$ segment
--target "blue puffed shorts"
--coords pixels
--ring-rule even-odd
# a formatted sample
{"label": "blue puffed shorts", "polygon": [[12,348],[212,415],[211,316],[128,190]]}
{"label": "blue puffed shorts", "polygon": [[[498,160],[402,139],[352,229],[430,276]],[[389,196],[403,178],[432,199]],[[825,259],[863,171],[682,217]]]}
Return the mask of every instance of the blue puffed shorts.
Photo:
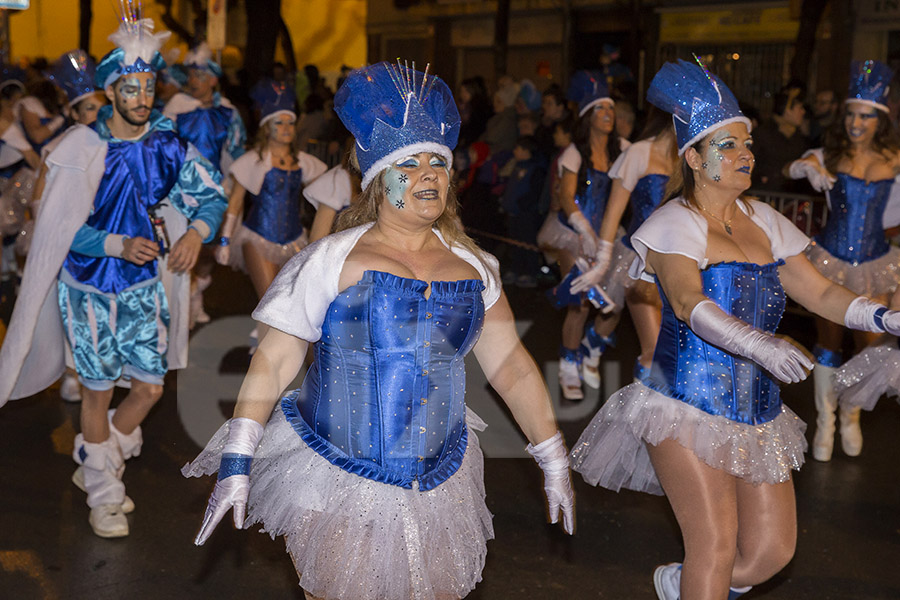
{"label": "blue puffed shorts", "polygon": [[144,382],[162,385],[167,368],[168,329],[170,318],[164,287],[158,278],[141,283],[116,294],[103,293],[92,287],[77,282],[63,269],[58,282],[58,301],[76,370],[82,384],[89,389],[99,391],[111,389],[119,378],[136,379]]}

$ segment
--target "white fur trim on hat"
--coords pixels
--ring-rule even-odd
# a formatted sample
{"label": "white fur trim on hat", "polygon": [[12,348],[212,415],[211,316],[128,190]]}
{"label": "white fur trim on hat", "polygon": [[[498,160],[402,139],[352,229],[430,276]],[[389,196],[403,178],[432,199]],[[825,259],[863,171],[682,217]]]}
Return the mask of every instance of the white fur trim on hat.
{"label": "white fur trim on hat", "polygon": [[581,117],[591,109],[598,104],[602,102],[607,101],[613,106],[615,106],[615,101],[610,97],[602,97],[591,101],[583,108],[579,112],[578,116]]}
{"label": "white fur trim on hat", "polygon": [[736,122],[742,122],[747,126],[748,132],[752,130],[752,123],[747,117],[740,115],[723,120],[708,127],[697,134],[682,146],[678,149],[678,156],[682,156],[687,149],[702,139],[712,131]]}
{"label": "white fur trim on hat", "polygon": [[361,186],[364,191],[368,186],[379,173],[390,166],[403,157],[426,152],[440,155],[447,160],[447,165],[448,171],[452,166],[453,157],[451,150],[447,146],[433,142],[422,142],[404,146],[379,159],[369,167],[363,175]]}
{"label": "white fur trim on hat", "polygon": [[890,112],[889,107],[883,104],[875,102],[870,100],[852,97],[846,99],[843,103],[847,104],[852,102],[864,104],[875,108],[878,110],[888,113]]}
{"label": "white fur trim on hat", "polygon": [[259,125],[261,127],[266,123],[271,120],[280,115],[285,114],[290,115],[296,119],[297,117],[296,113],[292,111],[288,110],[278,110],[264,117],[260,120]]}

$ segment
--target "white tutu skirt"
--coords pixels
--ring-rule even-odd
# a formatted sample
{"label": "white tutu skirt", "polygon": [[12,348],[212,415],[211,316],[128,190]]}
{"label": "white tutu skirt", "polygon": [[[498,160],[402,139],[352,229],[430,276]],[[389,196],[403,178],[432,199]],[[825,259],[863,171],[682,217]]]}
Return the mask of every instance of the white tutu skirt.
{"label": "white tutu skirt", "polygon": [[[627,290],[637,282],[628,275],[629,268],[637,254],[622,242],[622,235],[617,235],[612,254],[610,265],[600,285],[616,305],[616,311],[620,312],[625,305],[625,295]],[[622,233],[621,229],[618,233]]]}
{"label": "white tutu skirt", "polygon": [[783,482],[789,480],[791,470],[802,466],[807,445],[804,435],[806,425],[795,413],[785,406],[778,417],[762,425],[749,425],[706,413],[688,404],[661,394],[640,383],[635,383],[625,387],[610,397],[582,434],[571,453],[572,467],[590,484],[618,491],[623,488],[660,495],[664,493],[651,463],[646,444],[657,445],[664,440],[672,439],[692,452],[705,463],[754,484]]}
{"label": "white tutu skirt", "polygon": [[[307,446],[287,421],[279,404],[269,421],[252,464],[246,526],[261,524],[261,530],[273,537],[283,535],[304,591],[327,600],[428,600],[465,597],[480,579],[486,556],[486,541],[493,538],[491,515],[485,504],[483,457],[474,429],[485,425],[474,413],[468,412],[468,446],[459,470],[436,488],[424,492],[376,482],[338,468]],[[198,457],[181,470],[186,477],[216,473],[228,434],[228,422],[213,437]]]}
{"label": "white tutu skirt", "polygon": [[880,398],[885,394],[900,399],[900,349],[893,346],[884,345],[867,348],[849,360],[836,371],[834,376],[835,390],[838,394],[841,405],[845,407],[859,407],[869,411],[873,410]]}
{"label": "white tutu skirt", "polygon": [[308,245],[308,239],[306,230],[295,240],[286,244],[279,244],[271,241],[241,224],[236,230],[231,241],[231,249],[229,263],[233,268],[246,271],[245,261],[243,255],[243,246],[247,243],[253,244],[257,250],[266,260],[276,265],[279,269],[292,257]]}
{"label": "white tutu skirt", "polygon": [[892,293],[897,287],[900,282],[900,248],[892,245],[886,254],[876,259],[855,265],[835,257],[819,244],[812,242],[807,249],[807,256],[819,272],[832,281],[845,287],[857,294],[869,297],[877,297]]}
{"label": "white tutu skirt", "polygon": [[545,251],[563,250],[575,256],[580,255],[580,241],[578,233],[560,222],[558,211],[550,211],[547,216],[537,235],[537,242],[539,247]]}

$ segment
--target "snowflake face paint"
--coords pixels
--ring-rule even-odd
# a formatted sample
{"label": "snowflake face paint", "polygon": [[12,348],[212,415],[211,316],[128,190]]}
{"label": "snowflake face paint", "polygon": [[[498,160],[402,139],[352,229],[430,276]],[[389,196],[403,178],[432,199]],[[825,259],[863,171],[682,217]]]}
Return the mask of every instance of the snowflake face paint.
{"label": "snowflake face paint", "polygon": [[387,169],[384,176],[385,192],[389,202],[396,208],[401,209],[405,208],[405,198],[409,185],[409,176],[403,171],[392,166]]}
{"label": "snowflake face paint", "polygon": [[[397,209],[409,208],[412,203],[433,203],[439,206],[441,213],[445,204],[447,191],[449,184],[449,168],[446,160],[437,154],[421,153],[402,158],[386,170],[384,175],[385,193],[389,202]],[[429,211],[433,212],[433,208],[429,206]]]}
{"label": "snowflake face paint", "polygon": [[744,123],[732,123],[714,132],[710,137],[707,143],[706,154],[701,166],[707,178],[718,184],[736,188],[742,191],[748,188],[753,164],[752,140]]}

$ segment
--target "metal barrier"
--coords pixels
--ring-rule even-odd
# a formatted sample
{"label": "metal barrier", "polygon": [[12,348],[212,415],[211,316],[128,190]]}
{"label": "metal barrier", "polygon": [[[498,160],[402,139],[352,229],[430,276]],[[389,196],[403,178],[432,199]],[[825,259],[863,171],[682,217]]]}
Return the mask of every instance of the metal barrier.
{"label": "metal barrier", "polygon": [[[330,168],[339,165],[342,159],[341,145],[332,143],[326,140],[309,139],[307,145],[305,152],[320,159]],[[329,146],[337,147],[330,149]]]}
{"label": "metal barrier", "polygon": [[829,211],[825,197],[802,194],[795,194],[751,189],[745,195],[757,199],[770,205],[790,220],[809,237],[816,235],[825,225]]}

